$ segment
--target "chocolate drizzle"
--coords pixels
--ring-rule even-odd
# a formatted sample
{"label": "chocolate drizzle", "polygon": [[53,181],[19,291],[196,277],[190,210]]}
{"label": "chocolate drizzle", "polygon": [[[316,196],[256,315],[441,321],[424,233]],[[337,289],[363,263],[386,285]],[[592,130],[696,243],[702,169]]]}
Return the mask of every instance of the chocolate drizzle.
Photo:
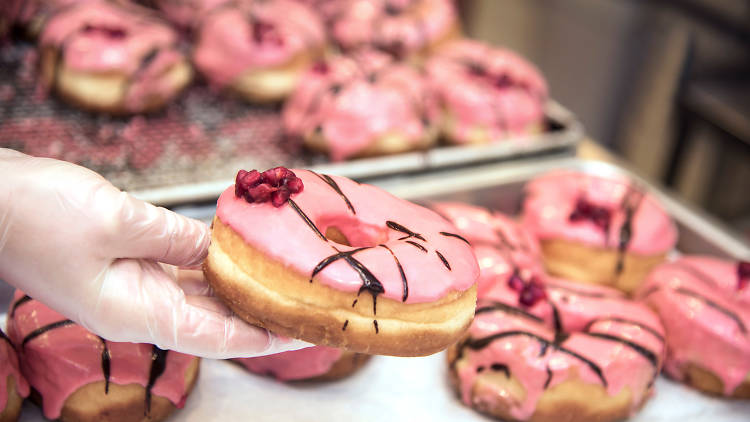
{"label": "chocolate drizzle", "polygon": [[547,377],[544,384],[543,388],[546,389],[548,388],[550,383],[552,379],[553,374],[548,365],[546,368]]}
{"label": "chocolate drizzle", "polygon": [[597,376],[604,387],[609,386],[605,378],[601,369],[596,363],[572,350],[566,348],[537,335],[526,331],[518,330],[513,330],[493,334],[488,336],[477,339],[468,339],[460,345],[459,350],[458,357],[462,356],[462,349],[467,348],[474,350],[480,350],[488,346],[494,341],[515,336],[524,336],[532,338],[538,341],[544,348],[553,348],[556,350],[569,355],[579,360],[588,366]]}
{"label": "chocolate drizzle", "polygon": [[405,273],[401,264],[398,258],[392,250],[387,246],[382,244],[378,246],[385,248],[391,255],[393,257],[398,269],[400,275],[402,280],[403,289],[402,302],[404,302],[407,300],[409,291],[407,279]]}
{"label": "chocolate drizzle", "polygon": [[344,323],[342,327],[342,331],[345,331],[348,325],[349,321],[347,318]]}
{"label": "chocolate drizzle", "polygon": [[658,375],[659,365],[659,358],[655,353],[636,343],[620,337],[609,334],[601,333],[583,333],[591,337],[617,342],[624,345],[632,349],[647,359],[654,369],[654,378]]}
{"label": "chocolate drizzle", "polygon": [[428,252],[426,248],[422,245],[413,241],[409,240],[406,240],[406,243],[410,244],[421,250],[422,252],[426,253]]}
{"label": "chocolate drizzle", "polygon": [[349,251],[341,252],[334,248],[338,252],[326,258],[316,265],[311,276],[311,280],[318,273],[330,264],[340,259],[345,260],[357,273],[362,281],[362,285],[358,292],[359,296],[365,289],[372,295],[373,301],[373,314],[376,314],[377,295],[384,292],[384,288],[381,282],[374,276],[370,270],[354,257],[352,255],[360,251],[367,249],[371,249],[371,247],[362,247]]}
{"label": "chocolate drizzle", "polygon": [[64,320],[58,321],[38,328],[32,331],[23,338],[22,345],[22,349],[30,341],[43,334],[49,331],[59,328],[75,324],[72,320],[66,319]]}
{"label": "chocolate drizzle", "polygon": [[347,206],[352,213],[353,214],[357,214],[352,204],[346,195],[342,191],[338,185],[333,178],[328,175],[322,174],[323,175],[310,171],[322,180],[334,190],[345,202]]}
{"label": "chocolate drizzle", "polygon": [[111,366],[111,354],[109,350],[105,339],[99,336],[98,337],[102,344],[101,363],[102,371],[105,381],[105,394],[108,394],[109,386],[110,382]]}
{"label": "chocolate drizzle", "polygon": [[622,273],[624,266],[625,253],[628,245],[632,237],[632,225],[634,216],[644,196],[643,193],[630,189],[623,199],[621,206],[625,214],[625,219],[620,227],[617,250],[618,250],[617,261],[615,269],[615,274],[618,275]]}
{"label": "chocolate drizzle", "polygon": [[450,271],[451,271],[451,267],[449,263],[445,257],[437,250],[435,250],[435,252],[445,267]]}
{"label": "chocolate drizzle", "polygon": [[13,318],[15,314],[17,308],[21,305],[33,299],[28,295],[24,295],[15,302],[12,304],[11,309],[9,314],[10,318]]}
{"label": "chocolate drizzle", "polygon": [[375,328],[375,333],[377,334],[379,333],[379,329],[377,320],[373,320],[374,330]]}
{"label": "chocolate drizzle", "polygon": [[469,241],[463,237],[457,234],[446,232],[438,232],[442,235],[448,237],[453,237],[459,239],[469,245],[471,245]]}
{"label": "chocolate drizzle", "polygon": [[609,321],[628,324],[636,326],[648,332],[658,339],[662,342],[666,341],[663,336],[663,335],[653,328],[649,326],[636,321],[624,318],[611,316],[606,316],[608,317],[603,317],[594,319],[588,322],[583,329],[584,332],[588,332],[594,324]]}
{"label": "chocolate drizzle", "polygon": [[701,301],[706,305],[722,313],[736,322],[740,330],[743,334],[747,334],[747,329],[742,320],[733,312],[725,308],[719,304],[695,291],[683,287],[679,287],[673,290],[683,295],[692,297]]}
{"label": "chocolate drizzle", "polygon": [[317,227],[310,219],[301,209],[296,203],[296,202],[289,197],[288,202],[294,210],[304,221],[322,240],[327,241],[326,237],[323,235]]}
{"label": "chocolate drizzle", "polygon": [[157,380],[164,372],[166,368],[166,362],[168,351],[160,349],[157,345],[152,345],[151,358],[152,361],[149,374],[148,382],[145,389],[145,404],[146,410],[145,414],[146,416],[150,415],[151,406],[152,390]]}
{"label": "chocolate drizzle", "polygon": [[399,240],[404,240],[413,237],[423,241],[426,241],[424,237],[420,234],[414,232],[400,224],[390,220],[386,222],[386,226],[392,229],[406,234],[406,236],[398,239]]}

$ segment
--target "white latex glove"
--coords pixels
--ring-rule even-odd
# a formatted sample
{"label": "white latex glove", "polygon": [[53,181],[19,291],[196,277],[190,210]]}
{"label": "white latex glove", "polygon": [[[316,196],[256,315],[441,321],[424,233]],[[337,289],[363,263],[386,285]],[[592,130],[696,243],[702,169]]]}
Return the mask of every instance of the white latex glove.
{"label": "white latex glove", "polygon": [[32,157],[7,149],[0,149],[0,278],[95,333],[111,341],[154,343],[161,348],[211,358],[250,357],[306,347],[307,343],[280,337],[244,322],[213,297],[200,272],[194,271],[178,278],[176,268],[161,264],[188,267],[199,265],[205,257],[210,240],[210,231],[205,224],[138,200],[119,190],[99,175],[82,167],[56,160]]}

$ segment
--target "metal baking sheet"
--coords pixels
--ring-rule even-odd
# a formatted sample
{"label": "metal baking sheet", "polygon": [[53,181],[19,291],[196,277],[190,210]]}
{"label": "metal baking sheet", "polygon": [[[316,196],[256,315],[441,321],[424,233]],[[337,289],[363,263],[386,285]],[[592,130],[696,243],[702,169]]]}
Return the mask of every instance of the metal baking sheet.
{"label": "metal baking sheet", "polygon": [[[286,384],[248,373],[238,366],[225,361],[203,360],[199,381],[185,407],[170,419],[176,422],[193,422],[213,420],[232,421],[362,421],[375,422],[443,420],[460,421],[493,421],[463,405],[449,386],[444,352],[429,357],[405,358],[374,356],[361,370],[345,380],[329,383],[305,382]],[[508,213],[518,212],[524,183],[536,175],[554,169],[564,168],[577,169],[598,174],[625,173],[660,197],[677,222],[680,233],[679,251],[690,253],[710,253],[737,258],[750,258],[750,247],[710,218],[675,199],[624,168],[612,165],[569,158],[540,160],[481,166],[471,169],[446,171],[424,176],[394,178],[377,183],[400,197],[416,201],[445,200],[462,201],[490,207]],[[726,400],[705,395],[662,377],[656,380],[656,393],[630,421],[637,422],[705,421],[720,422],[746,422],[750,416],[750,401]],[[214,205],[179,207],[178,212],[197,218],[209,219],[214,215]],[[38,409],[27,402],[21,421],[35,422],[43,420]]]}
{"label": "metal baking sheet", "polygon": [[0,44],[0,147],[9,147],[34,155],[48,156],[81,164],[100,173],[117,186],[155,204],[169,205],[213,198],[233,179],[239,168],[264,169],[277,166],[302,167],[363,180],[395,174],[416,173],[442,168],[473,165],[484,162],[504,160],[537,154],[572,153],[584,134],[582,126],[573,114],[552,100],[546,106],[547,130],[540,134],[511,138],[494,144],[481,146],[440,146],[424,151],[338,162],[332,162],[322,154],[312,152],[285,138],[281,124],[280,106],[257,106],[212,91],[198,77],[188,90],[160,112],[141,116],[113,117],[81,111],[54,98],[42,95],[36,74],[38,56],[31,42],[18,41]]}

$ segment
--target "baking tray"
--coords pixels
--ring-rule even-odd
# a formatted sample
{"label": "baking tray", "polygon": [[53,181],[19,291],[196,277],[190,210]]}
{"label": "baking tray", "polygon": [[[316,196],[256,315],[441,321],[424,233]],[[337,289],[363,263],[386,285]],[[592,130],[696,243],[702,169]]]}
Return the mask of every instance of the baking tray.
{"label": "baking tray", "polygon": [[113,117],[83,112],[52,97],[44,96],[37,83],[36,71],[38,58],[33,44],[21,40],[10,43],[0,43],[0,147],[10,147],[33,155],[48,156],[78,163],[100,173],[118,187],[152,203],[166,205],[209,199],[218,195],[223,187],[232,181],[238,168],[266,169],[280,165],[313,169],[320,172],[342,175],[364,181],[388,175],[423,172],[447,167],[468,166],[490,161],[506,160],[525,156],[566,152],[571,155],[584,133],[581,124],[572,113],[553,100],[546,104],[546,131],[540,134],[516,137],[485,146],[440,146],[424,151],[331,163],[325,155],[307,150],[297,143],[285,138],[280,120],[280,106],[257,106],[212,91],[199,78],[178,98],[160,112],[143,116]]}
{"label": "baking tray", "polygon": [[[465,421],[493,421],[462,405],[449,386],[444,352],[427,357],[405,358],[374,356],[361,370],[345,380],[329,383],[305,382],[286,384],[248,373],[238,366],[225,361],[203,360],[200,378],[184,409],[170,418],[172,422],[223,421],[415,421],[438,420]],[[443,171],[436,174],[380,180],[378,184],[399,196],[416,201],[446,200],[461,201],[490,207],[508,213],[515,213],[519,210],[524,182],[539,174],[554,169],[576,169],[597,174],[624,173],[658,196],[676,220],[680,232],[679,251],[689,253],[711,253],[727,257],[747,259],[750,255],[748,246],[715,221],[672,197],[631,172],[619,166],[568,158],[485,165],[470,169]],[[660,376],[656,382],[656,394],[631,421],[638,422],[696,421],[745,422],[750,418],[750,402],[719,399],[701,394]],[[179,207],[178,212],[208,221],[216,209],[212,203],[201,206]],[[32,405],[26,403],[21,421],[42,421],[41,413]]]}

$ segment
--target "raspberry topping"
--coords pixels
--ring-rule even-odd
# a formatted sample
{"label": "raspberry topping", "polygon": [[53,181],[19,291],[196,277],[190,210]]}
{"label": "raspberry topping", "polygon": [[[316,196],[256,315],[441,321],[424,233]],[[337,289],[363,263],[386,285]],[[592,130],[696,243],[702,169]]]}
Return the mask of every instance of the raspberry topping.
{"label": "raspberry topping", "polygon": [[265,43],[273,44],[279,46],[283,45],[283,40],[274,24],[260,20],[253,21],[252,30],[253,41],[258,44]]}
{"label": "raspberry topping", "polygon": [[545,299],[547,297],[544,285],[535,277],[533,275],[527,283],[515,272],[508,280],[509,287],[519,293],[519,304],[525,307],[531,307],[541,300]]}
{"label": "raspberry topping", "polygon": [[329,69],[329,68],[328,64],[324,61],[318,61],[313,64],[311,68],[313,72],[318,73],[324,75],[328,73]]}
{"label": "raspberry topping", "polygon": [[247,171],[243,170],[239,170],[236,177],[235,188],[235,196],[239,198],[243,198],[249,203],[261,203],[270,201],[274,207],[279,207],[283,205],[287,202],[291,195],[301,192],[304,188],[302,180],[295,175],[291,170],[283,167],[277,167],[265,171],[261,173],[256,170]]}
{"label": "raspberry topping", "polygon": [[738,281],[738,285],[737,289],[740,290],[746,287],[750,282],[750,262],[744,261],[739,261],[737,267]]}
{"label": "raspberry topping", "polygon": [[127,34],[125,30],[121,28],[115,27],[96,26],[88,24],[83,28],[83,33],[101,35],[113,39],[120,39],[124,38]]}
{"label": "raspberry topping", "polygon": [[611,217],[611,211],[607,208],[598,206],[590,202],[583,198],[579,198],[573,211],[569,216],[569,221],[573,222],[577,222],[585,220],[589,220],[606,233],[609,228]]}

